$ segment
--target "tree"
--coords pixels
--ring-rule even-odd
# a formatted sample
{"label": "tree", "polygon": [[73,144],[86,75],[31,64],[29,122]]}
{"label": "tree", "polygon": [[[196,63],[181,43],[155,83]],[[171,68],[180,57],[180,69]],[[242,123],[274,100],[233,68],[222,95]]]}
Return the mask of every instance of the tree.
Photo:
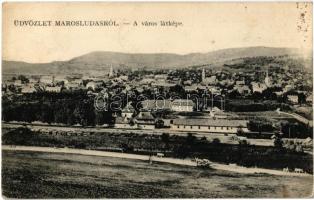
{"label": "tree", "polygon": [[6,133],[2,136],[2,140],[4,144],[17,145],[25,145],[29,144],[34,136],[33,132],[28,128],[24,127],[23,127],[13,130]]}
{"label": "tree", "polygon": [[13,85],[9,85],[8,88],[8,90],[12,92],[16,92],[17,90],[17,88]]}
{"label": "tree", "polygon": [[274,130],[274,128],[271,122],[269,121],[265,118],[257,118],[259,119],[250,120],[248,124],[248,126],[249,130],[259,132],[270,132]]}
{"label": "tree", "polygon": [[244,146],[249,145],[249,142],[246,140],[239,140],[239,145],[243,145]]}
{"label": "tree", "polygon": [[156,121],[156,128],[163,128],[164,126],[164,121],[160,119]]}
{"label": "tree", "polygon": [[19,81],[20,79],[22,83],[28,83],[29,82],[29,78],[28,80],[24,75],[19,75],[18,78]]}
{"label": "tree", "polygon": [[131,118],[129,121],[129,125],[132,126],[136,125],[135,124],[135,122],[134,118]]}
{"label": "tree", "polygon": [[215,138],[212,140],[212,144],[220,144],[221,142],[219,138]]}
{"label": "tree", "polygon": [[170,139],[169,133],[162,133],[161,137],[162,141],[163,142],[167,144],[168,142],[169,144],[169,137]]}
{"label": "tree", "polygon": [[134,151],[134,147],[133,146],[126,143],[124,143],[120,145],[120,149],[121,148],[123,152],[133,152]]}
{"label": "tree", "polygon": [[306,98],[305,94],[301,93],[299,93],[298,96],[298,103],[301,104],[306,103]]}
{"label": "tree", "polygon": [[180,85],[176,85],[172,87],[170,87],[169,92],[170,94],[174,94],[173,96],[177,95],[181,97],[181,98],[185,97],[186,94],[184,88]]}
{"label": "tree", "polygon": [[282,148],[283,146],[283,141],[278,137],[276,137],[274,141],[274,146],[278,148]]}
{"label": "tree", "polygon": [[181,144],[183,145],[180,145],[174,149],[174,152],[176,155],[177,156],[180,158],[186,158],[190,153],[190,147],[187,146],[187,145]]}
{"label": "tree", "polygon": [[237,130],[237,135],[243,135],[244,134],[243,127],[241,126],[239,126]]}
{"label": "tree", "polygon": [[277,99],[277,95],[271,90],[273,89],[268,88],[262,92],[262,96],[267,99],[276,100]]}
{"label": "tree", "polygon": [[252,99],[258,101],[262,99],[263,97],[261,93],[260,92],[256,92],[256,90],[251,96]]}
{"label": "tree", "polygon": [[302,144],[298,143],[296,146],[296,147],[295,151],[298,152],[303,152],[303,148]]}
{"label": "tree", "polygon": [[186,143],[189,145],[193,145],[196,139],[196,138],[192,133],[188,133],[186,139]]}
{"label": "tree", "polygon": [[241,96],[241,95],[237,90],[233,90],[233,91],[229,93],[228,98],[231,99],[235,99]]}

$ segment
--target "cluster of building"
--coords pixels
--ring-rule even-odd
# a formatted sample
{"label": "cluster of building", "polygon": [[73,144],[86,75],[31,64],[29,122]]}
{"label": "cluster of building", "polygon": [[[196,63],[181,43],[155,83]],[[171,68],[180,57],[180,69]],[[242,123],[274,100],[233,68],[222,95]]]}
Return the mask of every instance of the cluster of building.
{"label": "cluster of building", "polygon": [[[183,116],[180,116],[180,112],[188,113],[193,111],[193,101],[182,99],[172,101],[171,103],[167,100],[147,100],[142,102],[143,107],[138,111],[135,108],[129,104],[122,110],[120,116],[116,116],[114,124],[115,128],[124,129],[139,129],[152,130],[158,128],[162,128],[167,129],[173,131],[196,132],[209,133],[224,133],[235,134],[240,132],[245,133],[249,132],[247,120],[232,119],[228,119],[227,115],[223,112],[217,108],[213,109],[206,115],[200,118],[196,118]],[[169,116],[163,117],[157,117],[152,114],[156,111],[160,111],[161,110],[167,110],[172,111],[177,113]]]}
{"label": "cluster of building", "polygon": [[149,91],[150,94],[165,96],[169,96],[169,92],[180,93],[175,87],[180,87],[186,93],[193,94],[202,91],[211,95],[213,100],[213,96],[219,96],[221,101],[221,107],[215,111],[213,104],[212,104],[207,116],[202,118],[183,117],[178,114],[174,117],[164,118],[157,117],[153,115],[153,111],[169,111],[173,113],[191,113],[195,110],[196,106],[194,101],[187,99],[183,99],[177,98],[173,99],[153,100],[148,99],[141,101],[141,109],[134,109],[133,106],[127,105],[115,119],[115,128],[140,129],[154,129],[158,127],[165,128],[176,131],[189,131],[223,133],[249,132],[246,120],[235,120],[229,119],[224,112],[224,98],[229,94],[236,92],[244,98],[255,93],[262,93],[269,88],[275,89],[274,92],[278,97],[287,94],[288,100],[293,104],[298,103],[298,94],[289,92],[294,90],[305,95],[308,102],[312,104],[312,79],[307,77],[309,75],[301,71],[292,71],[276,72],[272,71],[271,76],[268,70],[264,71],[241,72],[219,71],[211,72],[213,71],[202,69],[188,70],[171,70],[159,72],[153,72],[146,74],[137,73],[137,76],[130,72],[114,73],[112,66],[108,74],[96,77],[77,75],[46,75],[4,79],[2,86],[2,90],[4,94],[22,95],[28,93],[44,92],[59,93],[66,91],[86,90],[90,94],[95,95],[104,91],[110,95],[125,93],[136,91],[139,95]]}
{"label": "cluster of building", "polygon": [[288,98],[291,103],[298,103],[298,93],[302,93],[306,95],[308,101],[312,101],[312,79],[306,76],[308,75],[300,71],[286,71],[282,73],[276,73],[273,70],[270,77],[268,70],[264,71],[250,72],[246,73],[240,72],[218,71],[214,72],[206,71],[204,67],[199,75],[199,70],[187,71],[178,75],[177,70],[171,70],[156,74],[152,73],[133,77],[131,72],[116,74],[111,67],[108,75],[100,76],[96,77],[86,76],[45,75],[28,77],[27,81],[15,79],[4,80],[2,86],[3,92],[8,93],[12,92],[21,94],[26,93],[32,93],[40,91],[59,93],[65,90],[69,91],[80,90],[89,90],[93,92],[98,92],[104,88],[111,90],[115,90],[119,92],[134,89],[141,93],[145,90],[149,90],[155,94],[166,95],[173,86],[181,85],[186,93],[193,93],[201,90],[216,95],[227,95],[235,91],[240,95],[244,97],[257,93],[262,93],[268,88],[273,88],[275,94],[279,97],[290,91],[297,91],[297,93],[288,94]]}

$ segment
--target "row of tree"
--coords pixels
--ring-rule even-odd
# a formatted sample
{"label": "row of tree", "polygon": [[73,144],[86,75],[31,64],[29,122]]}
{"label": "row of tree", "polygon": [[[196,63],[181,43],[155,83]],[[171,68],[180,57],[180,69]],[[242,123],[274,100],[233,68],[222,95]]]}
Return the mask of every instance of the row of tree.
{"label": "row of tree", "polygon": [[187,157],[192,158],[196,157],[208,159],[215,162],[230,163],[236,163],[243,166],[252,167],[256,166],[266,168],[281,169],[286,167],[293,168],[301,168],[310,173],[313,173],[313,156],[305,153],[297,149],[289,149],[283,147],[283,143],[279,138],[275,140],[275,146],[263,146],[251,145],[244,141],[237,144],[230,144],[220,143],[219,139],[208,140],[205,138],[198,138],[191,134],[187,134],[186,136],[170,135],[166,133],[162,135],[141,134],[129,133],[109,133],[105,134],[97,133],[88,137],[80,136],[66,136],[55,137],[54,135],[35,133],[26,128],[19,128],[14,130],[7,132],[2,135],[2,140],[4,144],[11,145],[64,146],[68,146],[76,148],[101,149],[117,149],[117,147],[127,152],[133,152],[141,154],[152,154],[156,155],[156,152],[164,152],[166,156],[183,158]]}
{"label": "row of tree", "polygon": [[37,96],[33,99],[33,95],[26,96],[12,100],[3,98],[2,120],[7,121],[19,121],[30,122],[39,121],[47,123],[59,123],[68,125],[72,125],[79,124],[85,126],[93,126],[97,124],[112,123],[112,113],[110,110],[106,111],[99,111],[95,110],[94,105],[94,98],[81,94],[75,97],[66,94],[58,95],[47,94],[45,95]]}

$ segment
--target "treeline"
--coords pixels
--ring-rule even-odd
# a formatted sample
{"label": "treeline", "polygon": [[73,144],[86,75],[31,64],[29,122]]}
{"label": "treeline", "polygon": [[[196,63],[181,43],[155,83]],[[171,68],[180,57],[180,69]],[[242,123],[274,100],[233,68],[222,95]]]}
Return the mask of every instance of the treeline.
{"label": "treeline", "polygon": [[266,120],[258,119],[253,119],[255,120],[250,120],[248,124],[248,126],[249,130],[250,130],[254,132],[272,132],[276,129],[275,128],[271,122]]}
{"label": "treeline", "polygon": [[195,157],[208,159],[212,161],[224,163],[235,163],[239,165],[250,167],[259,167],[275,169],[281,169],[286,167],[293,168],[301,168],[308,172],[313,172],[313,157],[305,153],[287,149],[282,147],[282,145],[277,145],[276,147],[251,145],[245,142],[242,142],[236,145],[228,144],[223,144],[216,138],[210,141],[205,138],[198,138],[191,134],[184,136],[170,135],[166,133],[159,135],[154,135],[127,133],[90,133],[89,137],[79,135],[75,136],[42,134],[35,133],[26,128],[21,128],[5,132],[2,136],[2,144],[13,145],[45,146],[56,147],[65,147],[89,149],[102,150],[112,150],[116,151],[120,149],[121,151],[126,152],[142,154],[151,154],[156,155],[156,152],[163,152],[166,156],[182,158],[188,157],[193,158]]}
{"label": "treeline", "polygon": [[313,138],[313,128],[307,125],[300,123],[299,123],[286,121],[281,123],[281,132],[283,133],[282,137],[287,138],[306,138],[308,137]]}
{"label": "treeline", "polygon": [[251,69],[252,67],[256,67],[261,68],[258,66],[269,66],[274,70],[280,69],[284,66],[286,66],[291,69],[300,70],[304,69],[306,63],[307,62],[301,59],[291,57],[288,55],[284,55],[282,56],[264,56],[250,57],[246,57],[234,59],[231,61],[235,62],[239,62],[235,64],[224,64],[225,68],[226,67],[237,69]]}
{"label": "treeline", "polygon": [[278,108],[280,108],[282,110],[291,110],[289,105],[284,103],[279,103],[275,101],[269,101],[255,102],[252,100],[229,100],[231,101],[227,101],[225,109],[228,111],[237,112],[251,112],[264,111],[275,110]]}
{"label": "treeline", "polygon": [[68,125],[72,125],[79,124],[85,126],[93,126],[97,124],[112,123],[112,112],[109,111],[105,112],[98,112],[94,107],[94,97],[89,97],[86,93],[80,92],[75,93],[61,93],[57,94],[47,93],[38,93],[35,95],[32,94],[14,97],[14,99],[3,98],[2,105],[2,121],[22,121],[29,122],[40,121],[46,123],[60,123]]}

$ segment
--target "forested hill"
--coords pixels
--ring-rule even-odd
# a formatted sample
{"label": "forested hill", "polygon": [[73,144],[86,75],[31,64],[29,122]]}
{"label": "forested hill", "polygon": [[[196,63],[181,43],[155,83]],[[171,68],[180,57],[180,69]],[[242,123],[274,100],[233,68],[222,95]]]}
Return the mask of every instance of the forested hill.
{"label": "forested hill", "polygon": [[99,74],[99,72],[108,72],[111,65],[116,69],[119,68],[142,68],[144,67],[148,69],[173,68],[182,68],[199,65],[206,65],[216,63],[222,63],[222,62],[245,57],[274,56],[290,55],[293,56],[298,54],[297,49],[285,48],[257,47],[247,47],[245,48],[233,48],[220,50],[207,53],[194,53],[183,55],[167,53],[151,54],[140,54],[111,52],[102,52],[104,51],[93,52],[65,61],[57,61],[49,63],[31,63],[12,61],[3,61],[2,65],[3,73],[34,74],[69,74],[78,73],[82,74],[91,73]]}

